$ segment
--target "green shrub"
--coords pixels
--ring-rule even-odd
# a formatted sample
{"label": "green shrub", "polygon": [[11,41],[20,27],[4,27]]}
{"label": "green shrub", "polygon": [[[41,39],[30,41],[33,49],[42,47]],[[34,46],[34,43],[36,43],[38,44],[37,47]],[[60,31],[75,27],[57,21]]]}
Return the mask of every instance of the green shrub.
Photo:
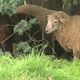
{"label": "green shrub", "polygon": [[31,28],[33,24],[37,24],[37,21],[35,17],[34,19],[28,20],[30,21],[22,20],[16,25],[15,24],[14,31],[15,32],[19,34],[17,35],[22,35]]}
{"label": "green shrub", "polygon": [[22,1],[24,0],[0,0],[0,13],[3,14],[7,14],[11,16],[12,14],[16,13],[16,9],[17,5],[19,5],[21,2]]}

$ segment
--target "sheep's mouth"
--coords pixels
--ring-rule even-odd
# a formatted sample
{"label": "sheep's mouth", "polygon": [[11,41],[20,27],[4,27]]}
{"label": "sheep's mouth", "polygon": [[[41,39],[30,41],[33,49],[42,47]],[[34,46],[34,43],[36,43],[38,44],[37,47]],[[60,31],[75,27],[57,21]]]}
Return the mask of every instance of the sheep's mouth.
{"label": "sheep's mouth", "polygon": [[51,32],[46,31],[48,32],[45,33],[50,34]]}
{"label": "sheep's mouth", "polygon": [[50,31],[45,31],[45,33],[49,34],[53,32],[53,30],[48,30]]}

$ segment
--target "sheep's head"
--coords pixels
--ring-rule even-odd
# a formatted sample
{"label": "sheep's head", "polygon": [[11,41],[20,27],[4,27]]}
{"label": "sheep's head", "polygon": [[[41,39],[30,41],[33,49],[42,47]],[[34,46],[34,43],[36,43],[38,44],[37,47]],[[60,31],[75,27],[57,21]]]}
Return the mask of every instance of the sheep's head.
{"label": "sheep's head", "polygon": [[67,21],[66,20],[64,17],[66,14],[65,13],[61,11],[57,11],[57,12],[51,14],[47,16],[47,24],[45,28],[45,32],[49,34],[49,33],[53,33],[52,32],[57,30],[60,29],[61,24],[63,24]]}

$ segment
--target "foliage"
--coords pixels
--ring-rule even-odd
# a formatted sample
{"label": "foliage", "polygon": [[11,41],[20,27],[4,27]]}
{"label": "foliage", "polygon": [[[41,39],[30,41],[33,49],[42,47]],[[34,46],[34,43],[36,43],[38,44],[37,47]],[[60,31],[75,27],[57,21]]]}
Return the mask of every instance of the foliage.
{"label": "foliage", "polygon": [[69,4],[75,5],[80,4],[80,0],[63,0],[64,4],[70,5]]}
{"label": "foliage", "polygon": [[22,1],[24,0],[0,0],[0,13],[3,14],[7,14],[11,16],[12,14],[16,13],[16,9],[17,5],[19,5],[21,2]]}
{"label": "foliage", "polygon": [[19,42],[16,46],[17,53],[22,54],[32,53],[31,52],[31,48],[27,42]]}
{"label": "foliage", "polygon": [[30,21],[22,20],[16,25],[15,24],[14,31],[14,32],[18,32],[18,35],[23,35],[23,33],[27,31],[31,28],[33,24],[37,24],[37,21],[35,17],[34,19],[28,20]]}
{"label": "foliage", "polygon": [[27,41],[23,42],[24,41],[20,41],[20,42],[16,44],[16,48],[17,54],[31,54],[31,52],[38,54],[40,54],[40,55],[44,53],[46,48],[48,45],[47,43],[43,43],[36,45],[32,47],[31,47]]}
{"label": "foliage", "polygon": [[63,8],[66,12],[67,11],[69,10],[71,6],[76,5],[80,5],[80,0],[63,0]]}

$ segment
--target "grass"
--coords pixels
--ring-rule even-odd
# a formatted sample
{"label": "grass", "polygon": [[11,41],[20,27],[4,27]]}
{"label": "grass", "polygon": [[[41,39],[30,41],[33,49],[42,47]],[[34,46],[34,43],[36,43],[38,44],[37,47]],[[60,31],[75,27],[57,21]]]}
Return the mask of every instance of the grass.
{"label": "grass", "polygon": [[80,80],[80,62],[78,61],[69,61],[63,60],[51,59],[50,57],[43,55],[42,56],[31,54],[32,55],[24,56],[22,58],[22,56],[15,58],[12,57],[8,55],[9,56],[5,55],[4,57],[4,55],[0,56],[0,80]]}

